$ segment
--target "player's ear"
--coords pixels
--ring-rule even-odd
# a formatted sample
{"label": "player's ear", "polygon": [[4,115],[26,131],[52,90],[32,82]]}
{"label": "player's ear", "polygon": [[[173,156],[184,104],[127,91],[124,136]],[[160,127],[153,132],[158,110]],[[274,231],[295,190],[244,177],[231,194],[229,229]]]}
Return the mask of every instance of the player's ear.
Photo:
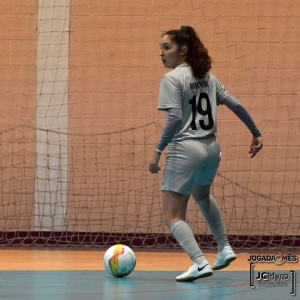
{"label": "player's ear", "polygon": [[186,46],[182,46],[181,50],[181,54],[182,56],[186,56],[188,52],[188,46],[184,45]]}

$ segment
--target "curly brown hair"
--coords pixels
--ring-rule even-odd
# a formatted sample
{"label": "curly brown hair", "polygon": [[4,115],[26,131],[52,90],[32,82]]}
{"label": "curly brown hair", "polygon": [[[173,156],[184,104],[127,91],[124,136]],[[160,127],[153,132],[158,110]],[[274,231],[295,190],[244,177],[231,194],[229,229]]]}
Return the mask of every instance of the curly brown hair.
{"label": "curly brown hair", "polygon": [[187,46],[188,50],[186,58],[187,62],[191,67],[195,77],[200,78],[204,76],[211,68],[212,60],[208,53],[208,50],[204,46],[195,30],[189,26],[181,26],[180,29],[176,29],[167,31],[162,35],[167,35],[180,47]]}

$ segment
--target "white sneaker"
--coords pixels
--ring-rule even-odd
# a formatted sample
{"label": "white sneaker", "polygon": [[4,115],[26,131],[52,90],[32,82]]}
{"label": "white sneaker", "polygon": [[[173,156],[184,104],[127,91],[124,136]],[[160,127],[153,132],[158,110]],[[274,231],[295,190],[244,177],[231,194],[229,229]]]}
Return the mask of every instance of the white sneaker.
{"label": "white sneaker", "polygon": [[195,263],[185,272],[182,274],[176,277],[176,281],[183,282],[191,282],[199,278],[202,278],[211,276],[213,273],[213,272],[209,263],[205,260],[202,266],[200,266]]}
{"label": "white sneaker", "polygon": [[216,258],[217,258],[212,268],[214,270],[219,270],[229,266],[230,263],[235,260],[237,256],[236,255],[233,250],[230,246],[225,246],[223,250],[217,254]]}

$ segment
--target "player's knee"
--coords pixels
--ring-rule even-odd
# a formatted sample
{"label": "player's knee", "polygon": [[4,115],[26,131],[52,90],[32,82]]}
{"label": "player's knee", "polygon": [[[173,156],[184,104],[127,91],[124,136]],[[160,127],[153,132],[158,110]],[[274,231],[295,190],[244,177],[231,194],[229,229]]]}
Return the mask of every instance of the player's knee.
{"label": "player's knee", "polygon": [[175,215],[171,215],[165,214],[164,217],[164,222],[166,226],[170,229],[173,224],[179,221],[184,221],[184,218],[180,216]]}
{"label": "player's knee", "polygon": [[195,200],[199,207],[202,206],[210,205],[209,204],[211,199],[211,195],[209,194],[203,197],[201,197],[195,198]]}
{"label": "player's knee", "polygon": [[196,201],[203,199],[205,199],[209,198],[210,194],[210,185],[196,185],[196,183],[193,187],[192,194]]}

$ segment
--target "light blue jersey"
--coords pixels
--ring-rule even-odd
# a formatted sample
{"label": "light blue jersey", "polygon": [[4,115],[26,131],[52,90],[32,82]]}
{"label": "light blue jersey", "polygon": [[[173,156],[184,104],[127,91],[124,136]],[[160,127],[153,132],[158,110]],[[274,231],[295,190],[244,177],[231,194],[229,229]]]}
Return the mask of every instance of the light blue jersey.
{"label": "light blue jersey", "polygon": [[187,139],[202,138],[216,133],[217,129],[217,105],[222,104],[223,100],[230,95],[214,75],[207,73],[204,77],[200,79],[193,76],[191,67],[187,64],[185,62],[163,76],[161,80],[158,105],[158,110],[167,110],[171,108],[177,108],[182,109],[182,113],[183,117],[181,126],[177,131],[172,140],[173,141],[179,141]]}

